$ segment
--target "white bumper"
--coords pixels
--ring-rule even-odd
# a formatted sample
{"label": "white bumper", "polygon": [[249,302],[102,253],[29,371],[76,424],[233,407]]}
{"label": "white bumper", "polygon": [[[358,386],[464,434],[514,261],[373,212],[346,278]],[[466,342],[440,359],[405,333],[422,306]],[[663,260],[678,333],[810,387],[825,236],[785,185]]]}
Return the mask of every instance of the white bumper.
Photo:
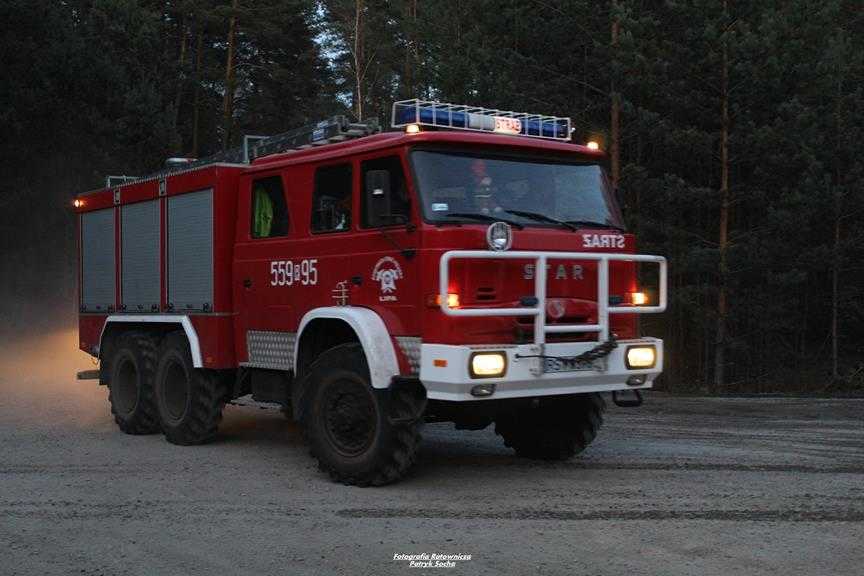
{"label": "white bumper", "polygon": [[[663,341],[655,338],[640,338],[632,340],[620,340],[617,348],[601,361],[605,369],[564,372],[539,373],[542,360],[535,358],[520,358],[516,357],[536,355],[539,351],[533,344],[517,345],[459,346],[422,343],[420,362],[420,379],[427,391],[428,399],[458,401],[548,396],[553,395],[651,388],[654,380],[662,371],[663,361]],[[471,353],[482,350],[506,352],[507,358],[507,370],[504,376],[499,378],[471,378],[469,374],[469,362]],[[636,344],[649,344],[655,346],[657,355],[654,369],[627,370],[624,359],[627,347]],[[581,343],[547,343],[543,354],[549,356],[576,356],[596,346],[596,342]],[[495,384],[495,393],[480,399],[471,394],[471,388],[479,384]],[[627,385],[629,377],[645,375],[644,383],[637,385]]]}

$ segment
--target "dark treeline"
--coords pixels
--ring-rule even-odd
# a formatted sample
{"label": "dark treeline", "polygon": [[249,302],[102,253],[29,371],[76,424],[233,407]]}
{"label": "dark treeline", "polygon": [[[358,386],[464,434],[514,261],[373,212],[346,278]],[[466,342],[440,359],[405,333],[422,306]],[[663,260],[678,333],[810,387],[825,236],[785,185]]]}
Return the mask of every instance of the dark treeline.
{"label": "dark treeline", "polygon": [[858,151],[864,141],[864,9],[858,0],[667,0],[659,3],[634,0],[149,0],[0,0],[0,68],[1,228],[5,323],[25,323],[52,301],[74,310],[74,222],[67,208],[74,192],[99,186],[107,174],[140,174],[158,168],[168,156],[203,156],[237,144],[244,134],[271,134],[339,113],[387,121],[392,100],[416,97],[572,116],[578,140],[598,139],[609,152],[612,177],[619,185],[631,229],[637,234],[641,251],[664,254],[671,260],[671,309],[661,318],[645,318],[646,330],[667,339],[666,388],[717,392],[790,390],[818,392],[864,387],[864,158]]}

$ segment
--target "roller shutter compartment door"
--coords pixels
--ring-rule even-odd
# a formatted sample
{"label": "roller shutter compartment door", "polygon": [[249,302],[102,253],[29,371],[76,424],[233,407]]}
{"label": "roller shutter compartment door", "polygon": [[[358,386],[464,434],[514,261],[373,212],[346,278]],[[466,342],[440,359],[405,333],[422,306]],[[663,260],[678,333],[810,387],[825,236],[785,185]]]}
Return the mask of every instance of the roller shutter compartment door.
{"label": "roller shutter compartment door", "polygon": [[122,206],[121,211],[121,222],[122,248],[121,301],[126,312],[151,312],[159,310],[160,295],[159,248],[159,206],[156,200]]}
{"label": "roller shutter compartment door", "polygon": [[97,312],[106,312],[113,308],[115,301],[115,241],[114,208],[108,208],[82,214],[81,221],[82,295],[81,293],[82,311]]}
{"label": "roller shutter compartment door", "polygon": [[168,303],[172,310],[177,312],[190,311],[212,311],[213,295],[213,214],[212,189],[200,191],[169,197],[167,210],[168,228],[167,234],[168,252]]}

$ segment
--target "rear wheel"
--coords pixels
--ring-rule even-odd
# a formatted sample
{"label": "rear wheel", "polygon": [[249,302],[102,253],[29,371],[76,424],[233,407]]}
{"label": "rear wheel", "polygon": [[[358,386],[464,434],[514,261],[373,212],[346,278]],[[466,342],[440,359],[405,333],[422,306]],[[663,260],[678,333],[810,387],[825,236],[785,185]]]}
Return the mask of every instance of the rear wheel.
{"label": "rear wheel", "polygon": [[313,363],[303,384],[304,388],[301,403],[300,420],[303,433],[320,468],[325,471],[336,481],[352,485],[382,485],[401,479],[415,463],[421,438],[420,433],[425,396],[417,389],[374,390],[371,386],[368,367],[364,352],[359,344],[351,343],[337,346],[324,353]]}
{"label": "rear wheel", "polygon": [[175,444],[186,445],[200,444],[209,440],[216,434],[221,418],[226,396],[225,380],[215,372],[194,367],[186,338],[182,332],[175,332],[166,336],[159,351],[159,360],[155,381],[155,396],[163,431],[168,441]]}
{"label": "rear wheel", "polygon": [[126,332],[119,336],[110,359],[107,363],[109,390],[109,400],[115,421],[120,429],[127,434],[150,434],[159,430],[153,387],[157,354],[157,344],[155,338],[143,332]]}
{"label": "rear wheel", "polygon": [[497,434],[503,437],[505,445],[514,449],[518,456],[535,459],[554,460],[564,460],[581,452],[593,441],[602,425],[605,402],[599,393],[567,396],[545,397],[522,405],[518,408],[497,417],[495,430]]}

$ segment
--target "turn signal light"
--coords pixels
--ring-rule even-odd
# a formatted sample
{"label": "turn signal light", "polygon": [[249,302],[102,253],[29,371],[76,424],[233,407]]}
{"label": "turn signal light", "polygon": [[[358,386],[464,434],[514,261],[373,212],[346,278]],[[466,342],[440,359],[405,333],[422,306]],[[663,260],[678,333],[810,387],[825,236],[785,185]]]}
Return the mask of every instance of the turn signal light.
{"label": "turn signal light", "polygon": [[637,306],[642,306],[648,304],[648,295],[643,292],[630,292],[630,298],[632,305]]}
{"label": "turn signal light", "polygon": [[626,351],[625,363],[628,369],[646,369],[654,367],[656,360],[656,351],[654,346],[629,346]]}
{"label": "turn signal light", "polygon": [[84,204],[83,200],[77,198],[75,199],[74,199],[72,204],[74,208],[81,208]]}
{"label": "turn signal light", "polygon": [[[458,293],[448,293],[447,298],[447,304],[449,308],[458,308],[460,305],[460,299]],[[441,294],[430,295],[427,299],[427,305],[430,307],[440,307],[442,301]]]}

